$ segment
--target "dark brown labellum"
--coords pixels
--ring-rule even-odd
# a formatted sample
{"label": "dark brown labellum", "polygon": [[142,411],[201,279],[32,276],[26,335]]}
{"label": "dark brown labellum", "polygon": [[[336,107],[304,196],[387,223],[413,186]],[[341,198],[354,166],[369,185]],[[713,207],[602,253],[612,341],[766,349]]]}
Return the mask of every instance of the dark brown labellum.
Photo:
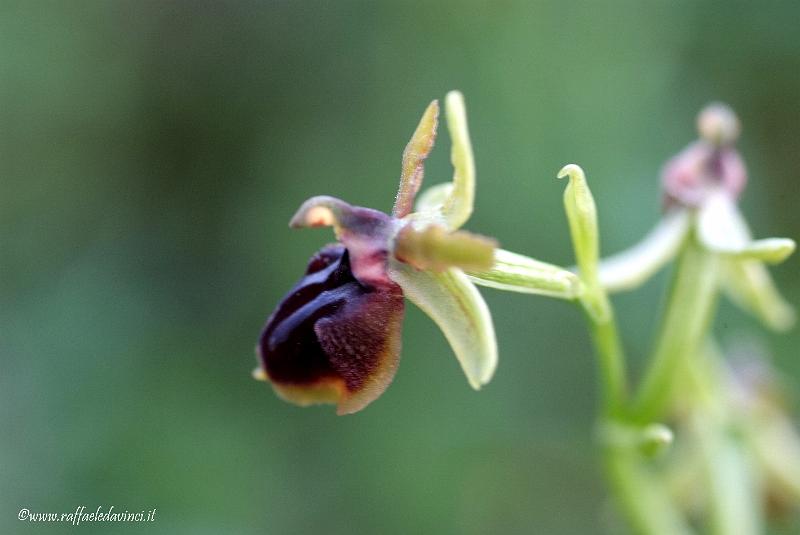
{"label": "dark brown labellum", "polygon": [[332,245],[324,248],[311,258],[304,276],[279,304],[263,330],[258,347],[262,368],[278,393],[288,400],[303,405],[319,402],[338,402],[340,413],[355,412],[379,396],[393,377],[399,354],[400,330],[404,306],[402,292],[398,286],[392,283],[373,286],[362,284],[352,273],[349,253],[343,245]]}

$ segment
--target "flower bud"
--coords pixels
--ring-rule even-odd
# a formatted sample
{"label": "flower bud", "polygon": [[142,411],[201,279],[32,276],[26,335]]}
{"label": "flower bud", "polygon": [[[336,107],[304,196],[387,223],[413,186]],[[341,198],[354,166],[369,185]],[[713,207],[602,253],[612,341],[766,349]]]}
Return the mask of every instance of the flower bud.
{"label": "flower bud", "polygon": [[674,441],[674,434],[670,428],[660,423],[654,423],[645,427],[641,433],[641,441],[639,447],[643,454],[649,457],[655,457],[661,455],[667,451]]}
{"label": "flower bud", "polygon": [[730,145],[736,141],[740,132],[740,124],[738,118],[733,110],[728,106],[722,103],[716,102],[706,106],[699,114],[697,120],[697,128],[701,138],[717,146]]}
{"label": "flower bud", "polygon": [[573,163],[561,169],[557,178],[570,177],[564,192],[564,203],[580,277],[585,288],[581,299],[586,310],[597,323],[606,323],[611,316],[610,307],[599,278],[599,237],[596,205],[582,169]]}

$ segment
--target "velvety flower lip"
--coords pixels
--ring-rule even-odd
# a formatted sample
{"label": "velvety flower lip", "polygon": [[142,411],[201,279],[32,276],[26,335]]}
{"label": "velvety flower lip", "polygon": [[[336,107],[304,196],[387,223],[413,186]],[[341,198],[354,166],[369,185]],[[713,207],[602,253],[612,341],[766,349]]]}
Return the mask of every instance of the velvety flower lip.
{"label": "velvety flower lip", "polygon": [[[454,173],[452,182],[434,187],[423,208],[412,209],[422,182],[425,161],[435,141],[439,106],[436,100],[429,105],[403,154],[400,186],[391,216],[379,211],[349,204],[331,196],[315,196],[304,202],[290,222],[290,227],[333,227],[338,243],[325,247],[310,259],[305,275],[283,299],[268,320],[257,346],[259,365],[253,376],[270,382],[280,397],[297,404],[336,403],[339,415],[356,412],[378,397],[391,381],[397,369],[405,296],[415,303],[436,322],[451,345],[471,385],[476,389],[489,382],[497,363],[496,338],[487,305],[462,269],[487,270],[493,265],[496,241],[459,230],[472,213],[474,197],[474,166],[462,95],[451,91],[446,100],[448,124],[453,142],[452,155]],[[551,275],[549,267],[535,266]]]}
{"label": "velvety flower lip", "polygon": [[287,400],[303,405],[319,402],[338,402],[340,414],[358,411],[381,394],[394,376],[400,349],[399,335],[404,306],[402,291],[396,284],[389,282],[376,287],[363,284],[352,273],[348,250],[343,245],[331,245],[324,248],[310,259],[305,275],[280,303],[263,330],[258,347],[262,369],[278,393]]}

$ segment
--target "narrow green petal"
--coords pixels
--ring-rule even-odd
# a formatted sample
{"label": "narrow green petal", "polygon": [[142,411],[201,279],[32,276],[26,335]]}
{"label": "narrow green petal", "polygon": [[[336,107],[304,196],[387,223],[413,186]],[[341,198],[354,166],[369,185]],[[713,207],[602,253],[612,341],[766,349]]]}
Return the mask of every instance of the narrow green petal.
{"label": "narrow green petal", "polygon": [[794,252],[796,245],[793,240],[786,238],[772,238],[753,241],[747,224],[730,196],[723,193],[710,196],[698,214],[698,238],[709,251],[734,258],[743,259],[761,260],[771,264],[777,264],[782,262]]}
{"label": "narrow green petal", "polygon": [[723,265],[723,288],[732,301],[761,320],[768,327],[775,330],[785,330],[792,326],[795,320],[795,310],[781,296],[774,284],[764,262],[779,263],[794,251],[794,241],[777,238],[753,241],[747,224],[732,199],[723,192],[709,197],[698,214],[698,239],[707,250],[719,254],[725,261]]}
{"label": "narrow green petal", "polygon": [[451,268],[439,273],[417,270],[406,264],[391,260],[389,273],[390,278],[402,287],[405,295],[434,321],[444,333],[463,369],[471,386],[477,390],[491,379],[497,364],[497,346],[494,329],[489,309],[479,292],[462,271],[456,268]]}
{"label": "narrow green petal", "polygon": [[569,300],[576,299],[582,290],[582,285],[577,275],[560,267],[504,250],[499,249],[494,252],[494,263],[490,270],[467,270],[467,275],[475,284],[507,291],[541,295]]}
{"label": "narrow green petal", "polygon": [[580,278],[584,286],[581,298],[584,308],[596,324],[606,324],[610,319],[612,314],[606,293],[599,279],[599,236],[595,201],[586,180],[584,172],[578,165],[568,164],[557,174],[558,178],[570,177],[565,189],[563,199]]}
{"label": "narrow green petal", "polygon": [[475,165],[468,128],[463,95],[457,91],[451,91],[445,98],[445,109],[452,146],[451,151],[451,160],[454,168],[453,181],[439,184],[427,189],[418,199],[414,212],[405,216],[396,210],[395,216],[405,217],[423,225],[433,223],[443,225],[450,230],[456,230],[468,220],[473,210],[475,191]]}
{"label": "narrow green petal", "polygon": [[626,250],[602,260],[599,267],[599,276],[602,286],[609,292],[632,290],[642,285],[656,273],[660,268],[674,257],[684,240],[690,227],[690,214],[685,210],[676,210],[666,215],[648,235],[637,244]]}
{"label": "narrow green petal", "polygon": [[762,262],[754,260],[735,260],[731,259],[724,263],[723,289],[731,300],[745,310],[753,314],[768,327],[777,331],[788,330],[795,323],[795,312],[793,307],[783,299],[776,287],[766,267]]}
{"label": "narrow green petal", "polygon": [[402,218],[411,212],[415,197],[422,183],[424,172],[424,163],[433,147],[437,131],[439,107],[438,101],[434,100],[429,104],[403,153],[400,184],[393,210],[393,216]]}
{"label": "narrow green petal", "polygon": [[760,260],[770,264],[779,264],[786,260],[796,249],[796,244],[793,239],[785,238],[768,238],[750,242],[746,247],[732,254],[732,257],[743,260]]}
{"label": "narrow green petal", "polygon": [[570,177],[564,192],[564,205],[567,216],[578,266],[584,279],[594,279],[597,273],[599,242],[596,206],[582,169],[578,165],[571,164],[564,167],[558,174],[558,178]]}
{"label": "narrow green petal", "polygon": [[463,95],[457,91],[452,91],[447,94],[445,101],[447,124],[452,144],[451,159],[454,170],[452,190],[442,206],[442,213],[450,229],[456,229],[460,227],[469,219],[473,210],[475,190],[475,165],[467,123],[466,113]]}

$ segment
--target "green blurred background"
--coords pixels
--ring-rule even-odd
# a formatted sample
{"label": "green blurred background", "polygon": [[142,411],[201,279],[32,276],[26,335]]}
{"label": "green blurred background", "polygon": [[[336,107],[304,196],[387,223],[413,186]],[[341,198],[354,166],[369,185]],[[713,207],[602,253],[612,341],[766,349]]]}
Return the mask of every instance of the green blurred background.
{"label": "green blurred background", "polygon": [[[253,346],[270,310],[300,275],[309,256],[332,236],[326,231],[289,231],[287,221],[304,198],[323,193],[387,211],[393,201],[402,150],[427,102],[457,87],[466,97],[478,172],[477,206],[468,228],[497,237],[505,247],[561,264],[572,263],[557,171],[571,161],[585,167],[599,206],[605,253],[635,243],[659,217],[658,171],[663,161],[694,138],[694,114],[711,99],[727,100],[740,114],[744,127],[741,147],[752,174],[742,206],[757,236],[800,236],[800,33],[800,3],[594,2],[357,3],[353,2],[51,2],[2,0],[0,9],[0,533],[66,532],[65,525],[28,525],[16,520],[18,510],[67,512],[81,505],[136,511],[158,508],[154,524],[80,526],[81,533],[533,533],[554,534],[617,533],[591,440],[596,396],[594,366],[580,313],[569,304],[486,290],[500,342],[501,362],[493,382],[480,393],[470,390],[442,335],[418,309],[408,306],[401,367],[390,390],[361,414],[338,418],[330,407],[302,409],[280,402],[266,385],[252,380]],[[648,349],[665,281],[664,274],[640,291],[615,298],[634,369]],[[716,331],[723,337],[758,336],[794,384],[800,376],[797,329],[784,336],[767,334],[749,318],[724,303]],[[449,140],[444,133],[428,165],[428,184],[450,179]],[[800,274],[796,257],[773,272],[789,301],[800,304]]]}

